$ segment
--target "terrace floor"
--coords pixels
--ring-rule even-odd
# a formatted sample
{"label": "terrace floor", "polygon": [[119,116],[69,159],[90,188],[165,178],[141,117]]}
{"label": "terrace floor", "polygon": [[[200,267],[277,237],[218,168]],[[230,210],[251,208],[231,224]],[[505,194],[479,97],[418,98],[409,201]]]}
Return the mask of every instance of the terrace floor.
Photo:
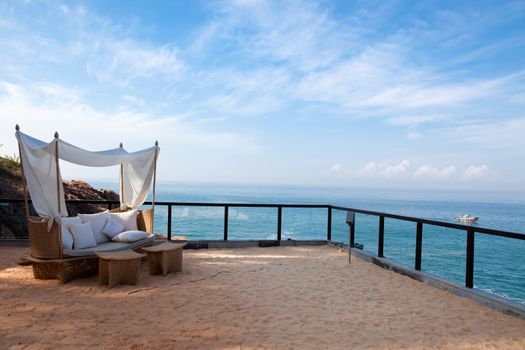
{"label": "terrace floor", "polygon": [[33,280],[31,267],[16,266],[18,259],[29,254],[28,248],[0,246],[0,349],[30,348],[162,348],[251,349],[255,348],[336,349],[396,349],[445,348],[449,349],[496,348],[525,349],[525,322],[355,258],[349,266],[346,253],[327,246],[192,250],[184,250],[183,272],[165,277],[148,275],[146,262],[142,262],[139,284],[135,286],[120,285],[112,289],[98,285],[96,276],[77,280],[61,285],[54,281]]}

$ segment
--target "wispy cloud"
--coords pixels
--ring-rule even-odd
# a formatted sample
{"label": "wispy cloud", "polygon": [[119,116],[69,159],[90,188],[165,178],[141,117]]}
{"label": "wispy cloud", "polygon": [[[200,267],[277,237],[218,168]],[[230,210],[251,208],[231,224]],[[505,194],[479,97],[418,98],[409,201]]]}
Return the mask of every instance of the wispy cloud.
{"label": "wispy cloud", "polygon": [[[518,164],[525,141],[525,67],[519,59],[524,48],[522,19],[525,7],[522,2],[471,4],[467,3],[437,4],[300,1],[225,0],[211,4],[201,3],[204,16],[176,23],[185,29],[182,35],[165,35],[172,27],[161,21],[148,22],[141,14],[115,16],[109,9],[102,15],[87,4],[27,2],[8,1],[0,6],[0,47],[1,115],[10,115],[9,120],[50,128],[32,116],[66,124],[74,119],[75,127],[55,127],[74,134],[79,120],[117,127],[117,121],[126,125],[126,134],[138,136],[143,129],[155,134],[154,128],[161,128],[160,135],[176,148],[184,144],[200,150],[197,158],[217,165],[213,143],[222,144],[226,153],[271,154],[275,164],[285,164],[303,174],[304,164],[290,164],[281,151],[288,148],[287,157],[299,163],[298,149],[305,153],[334,155],[329,163],[317,162],[308,173],[343,177],[348,172],[382,179],[415,181],[463,178],[471,164],[483,164],[492,169],[479,178],[498,173],[499,154],[505,154],[509,163]],[[349,150],[367,150],[354,153],[353,163],[344,158]],[[365,162],[373,158],[390,160],[381,162]],[[282,175],[279,169],[273,169],[275,179]],[[232,166],[240,175],[245,170]]]}
{"label": "wispy cloud", "polygon": [[[14,127],[16,123],[22,127],[22,131],[45,141],[52,139],[55,130],[59,131],[62,138],[86,149],[95,150],[114,148],[122,141],[127,149],[132,150],[151,146],[157,139],[165,154],[160,165],[162,169],[178,169],[180,175],[192,168],[198,159],[206,159],[206,162],[200,162],[199,167],[204,172],[211,172],[220,175],[222,170],[216,166],[222,162],[224,169],[233,168],[233,164],[226,165],[239,159],[261,155],[263,151],[254,135],[237,133],[202,130],[199,125],[187,121],[182,117],[170,115],[160,117],[125,109],[106,111],[96,110],[80,101],[71,101],[71,93],[64,89],[57,89],[50,95],[46,89],[36,88],[32,90],[14,84],[0,83],[0,112],[4,115],[2,122],[4,126],[0,131],[0,140],[12,140],[4,146],[6,154],[16,153],[17,149],[14,140]],[[208,158],[208,151],[214,149],[214,160]],[[70,174],[80,174],[77,168]],[[164,170],[164,174],[170,174],[170,171]],[[102,170],[97,174],[105,174]]]}

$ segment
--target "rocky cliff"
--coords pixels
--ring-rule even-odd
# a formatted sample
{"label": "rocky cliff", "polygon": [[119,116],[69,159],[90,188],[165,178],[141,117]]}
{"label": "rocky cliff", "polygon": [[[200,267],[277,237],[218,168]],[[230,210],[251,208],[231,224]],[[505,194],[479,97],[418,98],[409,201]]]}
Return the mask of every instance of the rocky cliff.
{"label": "rocky cliff", "polygon": [[[27,228],[25,220],[25,209],[23,203],[2,203],[2,199],[23,199],[23,179],[20,165],[17,159],[0,157],[0,238],[23,238],[27,237]],[[64,188],[66,200],[119,200],[119,196],[115,192],[102,189],[95,189],[86,182],[78,180],[64,181]],[[68,210],[70,216],[74,216],[78,213],[93,213],[101,211],[108,207],[102,205],[82,204],[67,204]],[[31,210],[33,216],[35,213]]]}

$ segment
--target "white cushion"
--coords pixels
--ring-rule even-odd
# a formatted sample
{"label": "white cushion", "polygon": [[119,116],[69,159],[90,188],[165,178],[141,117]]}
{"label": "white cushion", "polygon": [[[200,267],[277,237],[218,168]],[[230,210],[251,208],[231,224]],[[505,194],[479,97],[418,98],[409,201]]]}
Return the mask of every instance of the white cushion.
{"label": "white cushion", "polygon": [[138,229],[137,224],[137,219],[138,211],[136,210],[129,210],[129,211],[118,213],[110,213],[110,217],[112,217],[120,221],[121,224],[126,228],[122,231],[135,231]]}
{"label": "white cushion", "polygon": [[97,243],[105,242],[109,240],[102,232],[109,218],[109,211],[107,210],[101,213],[91,214],[78,214],[84,224],[88,222],[91,223],[93,234]]}
{"label": "white cushion", "polygon": [[74,224],[75,223],[68,225],[74,241],[74,249],[82,249],[96,246],[97,244],[94,237],[91,224],[90,222],[86,222],[88,223]]}
{"label": "white cushion", "polygon": [[118,242],[134,242],[145,238],[149,236],[149,233],[143,231],[133,230],[131,231],[125,231],[113,237],[112,240]]}
{"label": "white cushion", "polygon": [[71,224],[80,224],[82,223],[80,218],[78,217],[64,217],[66,218],[61,218],[61,235],[62,245],[63,249],[69,249],[69,250],[73,249],[73,244],[74,242],[73,237],[70,231],[68,226]]}
{"label": "white cushion", "polygon": [[110,216],[102,232],[104,234],[110,239],[111,239],[118,234],[124,231],[125,227],[119,220],[112,216]]}

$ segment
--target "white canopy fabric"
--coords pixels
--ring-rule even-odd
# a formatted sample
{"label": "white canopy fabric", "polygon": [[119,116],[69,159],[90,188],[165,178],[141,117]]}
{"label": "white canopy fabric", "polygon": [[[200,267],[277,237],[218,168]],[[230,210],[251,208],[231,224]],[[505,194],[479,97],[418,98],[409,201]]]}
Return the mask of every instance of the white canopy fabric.
{"label": "white canopy fabric", "polygon": [[95,167],[122,165],[122,170],[120,176],[120,201],[121,207],[128,207],[135,208],[143,204],[147,196],[152,180],[160,147],[156,146],[136,152],[129,153],[121,147],[105,151],[93,152],[82,149],[66,142],[57,137],[49,144],[31,137],[17,130],[16,135],[20,148],[20,155],[27,184],[33,205],[39,216],[50,219],[51,224],[53,219],[68,215],[64,197],[63,182],[58,168],[58,175],[56,154],[58,153],[58,158],[76,164]]}

